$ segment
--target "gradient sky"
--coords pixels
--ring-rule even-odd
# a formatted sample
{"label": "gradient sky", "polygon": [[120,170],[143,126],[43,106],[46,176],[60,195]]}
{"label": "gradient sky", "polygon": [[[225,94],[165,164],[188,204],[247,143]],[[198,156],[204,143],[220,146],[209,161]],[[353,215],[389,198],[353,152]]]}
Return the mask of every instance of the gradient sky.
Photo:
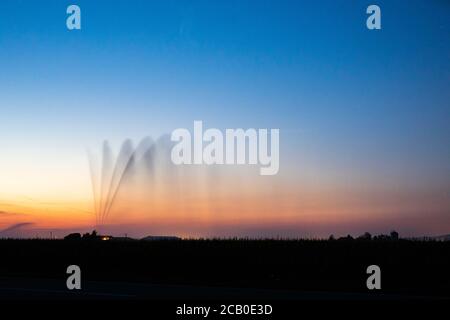
{"label": "gradient sky", "polygon": [[[235,207],[227,211],[215,199],[209,204],[231,219],[187,215],[181,222],[176,213],[167,213],[157,229],[154,215],[112,226],[110,232],[136,234],[171,232],[186,236],[211,235],[247,235],[324,236],[331,233],[389,232],[393,227],[405,235],[450,233],[450,4],[446,1],[173,1],[4,1],[0,2],[0,207],[0,230],[22,223],[17,229],[27,228],[29,235],[52,231],[92,227],[92,194],[85,148],[99,148],[104,138],[117,148],[126,137],[137,141],[148,134],[156,138],[179,127],[192,128],[193,120],[203,120],[205,127],[226,128],[279,128],[281,136],[281,162],[279,175],[261,182],[259,177],[252,179],[242,197],[248,201],[248,212],[240,214]],[[70,3],[80,5],[82,15],[82,31],[67,31],[65,10]],[[366,28],[366,7],[374,2],[382,8],[382,30],[370,31]],[[261,220],[261,198],[248,190],[270,190],[272,203]],[[154,229],[137,229],[132,225],[148,221]]]}

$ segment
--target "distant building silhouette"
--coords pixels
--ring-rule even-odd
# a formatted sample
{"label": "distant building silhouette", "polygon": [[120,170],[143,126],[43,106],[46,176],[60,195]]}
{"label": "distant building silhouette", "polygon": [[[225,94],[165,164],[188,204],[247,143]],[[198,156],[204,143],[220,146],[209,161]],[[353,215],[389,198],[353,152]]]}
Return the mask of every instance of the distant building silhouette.
{"label": "distant building silhouette", "polygon": [[143,241],[147,241],[164,240],[182,240],[181,238],[174,236],[148,236],[141,239]]}
{"label": "distant building silhouette", "polygon": [[64,240],[81,240],[82,238],[80,233],[72,233],[64,237]]}
{"label": "distant building silhouette", "polygon": [[82,237],[80,233],[72,233],[64,237],[64,240],[111,240],[113,237],[109,235],[98,235],[96,230],[95,230],[90,233],[88,232],[83,234],[83,236]]}

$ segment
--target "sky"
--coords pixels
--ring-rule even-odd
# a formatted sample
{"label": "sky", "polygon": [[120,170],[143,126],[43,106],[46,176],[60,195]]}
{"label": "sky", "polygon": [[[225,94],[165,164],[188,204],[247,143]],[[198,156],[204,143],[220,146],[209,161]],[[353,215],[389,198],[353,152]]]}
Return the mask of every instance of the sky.
{"label": "sky", "polygon": [[[0,235],[44,236],[94,228],[114,234],[146,235],[170,233],[187,237],[210,236],[249,236],[324,237],[332,233],[337,235],[390,232],[393,228],[405,236],[450,233],[450,4],[446,1],[376,1],[381,10],[381,30],[368,30],[366,25],[368,1],[173,1],[7,1],[0,1]],[[250,168],[221,168],[214,174],[207,168],[192,169],[176,182],[177,192],[166,176],[124,187],[108,221],[101,226],[95,225],[95,204],[86,149],[101,151],[103,140],[107,139],[116,153],[126,138],[138,143],[145,135],[156,139],[178,128],[192,129],[194,120],[202,120],[206,128],[280,128],[280,171],[276,176],[260,177]],[[68,31],[66,7],[76,3],[81,9],[81,30]]]}

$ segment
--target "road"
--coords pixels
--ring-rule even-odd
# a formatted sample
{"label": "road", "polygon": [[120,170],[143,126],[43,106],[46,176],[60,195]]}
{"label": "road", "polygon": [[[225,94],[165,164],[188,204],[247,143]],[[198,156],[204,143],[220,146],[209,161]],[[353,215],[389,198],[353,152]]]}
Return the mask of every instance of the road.
{"label": "road", "polygon": [[104,282],[88,281],[82,282],[82,290],[67,290],[65,279],[8,278],[0,278],[0,299],[5,300],[40,299],[38,300],[53,299],[106,299],[133,300],[137,299],[180,300],[186,299],[193,300],[250,300],[367,300],[379,300],[420,299],[424,297],[391,295],[377,293],[373,292],[363,293],[310,292],[304,292],[285,290],[277,290],[245,288],[211,287],[201,286],[129,283],[121,282]]}

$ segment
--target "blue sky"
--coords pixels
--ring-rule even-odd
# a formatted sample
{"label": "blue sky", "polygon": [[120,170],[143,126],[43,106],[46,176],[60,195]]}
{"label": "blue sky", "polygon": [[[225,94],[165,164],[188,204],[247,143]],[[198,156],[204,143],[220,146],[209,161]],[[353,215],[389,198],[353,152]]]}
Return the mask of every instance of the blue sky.
{"label": "blue sky", "polygon": [[[258,125],[298,128],[299,120],[308,123],[321,122],[325,126],[334,125],[357,126],[369,119],[405,117],[405,125],[417,126],[429,117],[439,126],[439,119],[448,114],[446,89],[449,73],[449,21],[448,5],[443,1],[395,1],[381,2],[383,30],[371,32],[365,28],[365,1],[332,1],[229,1],[223,2],[187,1],[77,1],[82,10],[82,30],[70,32],[65,28],[65,1],[38,1],[32,2],[2,1],[0,17],[0,37],[2,69],[1,85],[6,92],[1,105],[24,102],[17,112],[21,117],[26,110],[34,115],[77,116],[72,120],[86,123],[103,118],[123,124],[124,116],[133,121],[132,127],[146,126],[153,115],[164,129],[171,129],[174,125],[196,118],[211,120],[215,126]],[[169,121],[167,115],[180,114],[176,121]],[[391,129],[397,132],[398,121]]]}
{"label": "blue sky", "polygon": [[[367,175],[372,183],[411,184],[432,190],[450,186],[450,92],[449,88],[450,66],[450,7],[447,1],[376,1],[382,11],[382,30],[370,31],[365,26],[368,1],[34,1],[7,1],[0,1],[0,108],[2,116],[0,145],[13,157],[39,145],[49,152],[82,152],[85,145],[98,144],[105,138],[118,142],[128,137],[138,139],[146,135],[158,136],[179,127],[191,128],[194,120],[203,120],[206,127],[229,128],[281,128],[282,159],[287,163],[314,164],[328,174]],[[68,31],[65,25],[66,7],[71,4],[80,5],[82,13],[82,31]]]}

